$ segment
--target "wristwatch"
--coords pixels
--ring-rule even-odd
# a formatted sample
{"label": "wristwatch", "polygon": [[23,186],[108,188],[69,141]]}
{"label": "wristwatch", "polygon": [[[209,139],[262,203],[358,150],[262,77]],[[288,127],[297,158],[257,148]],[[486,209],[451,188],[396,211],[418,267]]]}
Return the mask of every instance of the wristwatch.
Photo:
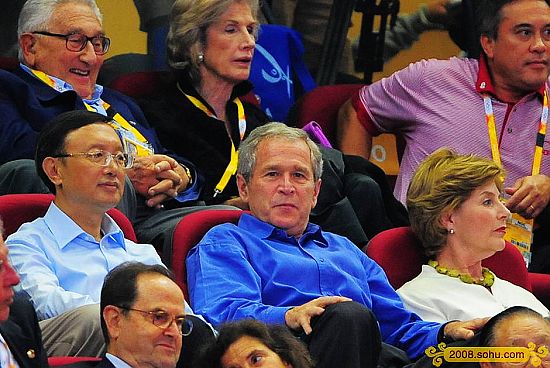
{"label": "wristwatch", "polygon": [[193,178],[190,169],[186,166],[182,164],[181,165],[185,172],[188,178],[188,183],[187,187],[188,187],[193,184]]}

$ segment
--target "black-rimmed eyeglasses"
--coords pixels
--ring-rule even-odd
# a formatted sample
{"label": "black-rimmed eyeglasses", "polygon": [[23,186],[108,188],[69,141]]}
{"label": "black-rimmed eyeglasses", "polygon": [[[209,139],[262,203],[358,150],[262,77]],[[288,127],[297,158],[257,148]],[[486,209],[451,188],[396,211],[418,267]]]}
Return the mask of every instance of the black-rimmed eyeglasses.
{"label": "black-rimmed eyeglasses", "polygon": [[83,34],[79,33],[63,34],[53,33],[45,31],[35,31],[31,34],[37,34],[47,36],[62,38],[66,39],[66,47],[69,51],[78,52],[82,51],[85,48],[88,41],[92,44],[94,51],[96,55],[102,55],[106,53],[109,49],[110,45],[110,39],[104,36],[99,36],[89,37]]}
{"label": "black-rimmed eyeglasses", "polygon": [[58,158],[83,157],[87,159],[87,160],[100,166],[108,166],[114,161],[119,167],[127,169],[132,167],[135,157],[133,154],[128,154],[120,152],[114,153],[102,150],[96,150],[98,151],[75,153],[68,153],[52,155],[51,157]]}
{"label": "black-rimmed eyeglasses", "polygon": [[174,321],[176,325],[180,334],[184,336],[188,336],[192,332],[193,326],[192,321],[182,316],[173,316],[166,312],[161,310],[153,311],[146,311],[138,309],[125,307],[121,306],[115,306],[121,309],[138,312],[144,314],[148,316],[152,324],[162,329],[167,329]]}

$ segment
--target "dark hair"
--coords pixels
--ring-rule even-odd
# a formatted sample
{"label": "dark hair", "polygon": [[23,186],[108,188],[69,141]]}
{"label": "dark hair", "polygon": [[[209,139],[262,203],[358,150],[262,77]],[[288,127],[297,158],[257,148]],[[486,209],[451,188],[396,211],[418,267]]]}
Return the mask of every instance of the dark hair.
{"label": "dark hair", "polygon": [[482,329],[479,336],[480,346],[485,347],[490,347],[494,346],[499,325],[500,325],[504,322],[515,317],[522,316],[527,316],[539,319],[541,323],[546,323],[550,328],[550,322],[537,312],[527,307],[521,306],[515,306],[505,310],[494,316],[488,321]]}
{"label": "dark hair", "polygon": [[242,337],[246,336],[255,338],[274,352],[286,363],[290,364],[294,368],[310,368],[314,367],[312,359],[305,345],[297,338],[292,335],[286,326],[282,325],[267,325],[259,321],[248,319],[236,322],[232,322],[222,325],[219,331],[218,339],[203,349],[198,360],[198,367],[203,368],[222,368],[221,361],[222,357],[232,344]]}
{"label": "dark hair", "polygon": [[42,164],[45,158],[64,153],[66,138],[68,134],[85,126],[97,123],[105,123],[110,121],[111,119],[103,115],[93,112],[85,110],[75,110],[62,113],[49,121],[39,134],[37,144],[35,156],[35,164],[36,170],[40,178],[52,193],[56,191],[55,186],[50,180],[42,168]]}
{"label": "dark hair", "polygon": [[[106,344],[109,345],[109,337],[107,327],[103,315],[103,311],[107,305],[113,305],[128,308],[132,308],[137,297],[137,279],[139,275],[150,273],[156,273],[165,276],[174,281],[173,274],[163,264],[147,265],[140,262],[125,262],[112,269],[106,276],[101,290],[100,305],[100,314],[102,331]],[[122,313],[126,315],[129,312],[123,308]]]}
{"label": "dark hair", "polygon": [[[502,7],[519,0],[479,0],[479,4],[477,4],[477,25],[480,35],[484,35],[492,39],[497,39],[498,35],[498,28],[502,19]],[[544,1],[550,6],[550,0],[539,0]]]}

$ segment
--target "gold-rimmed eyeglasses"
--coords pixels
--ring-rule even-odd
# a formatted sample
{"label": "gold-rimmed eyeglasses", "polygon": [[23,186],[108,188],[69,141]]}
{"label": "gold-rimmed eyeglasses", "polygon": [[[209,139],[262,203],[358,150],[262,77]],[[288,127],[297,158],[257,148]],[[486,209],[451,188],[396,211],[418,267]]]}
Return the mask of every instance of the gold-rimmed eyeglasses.
{"label": "gold-rimmed eyeglasses", "polygon": [[96,55],[103,55],[109,50],[110,44],[110,39],[104,36],[99,36],[89,37],[83,34],[79,33],[61,34],[44,31],[35,31],[31,34],[35,34],[53,37],[62,38],[66,39],[66,46],[67,50],[75,52],[79,52],[83,50],[86,46],[87,42],[90,42],[92,44],[94,51]]}
{"label": "gold-rimmed eyeglasses", "polygon": [[130,308],[121,306],[115,306],[128,311],[133,311],[145,314],[149,317],[152,324],[162,329],[167,329],[174,321],[176,325],[180,334],[184,336],[188,336],[192,332],[193,326],[192,321],[182,316],[173,316],[166,312],[161,310],[151,311],[147,311],[134,308]]}
{"label": "gold-rimmed eyeglasses", "polygon": [[134,162],[135,157],[133,154],[129,154],[120,152],[114,153],[102,150],[95,151],[76,153],[72,153],[56,154],[51,157],[58,158],[81,157],[87,158],[87,160],[100,166],[108,166],[114,161],[119,167],[127,169],[132,167]]}

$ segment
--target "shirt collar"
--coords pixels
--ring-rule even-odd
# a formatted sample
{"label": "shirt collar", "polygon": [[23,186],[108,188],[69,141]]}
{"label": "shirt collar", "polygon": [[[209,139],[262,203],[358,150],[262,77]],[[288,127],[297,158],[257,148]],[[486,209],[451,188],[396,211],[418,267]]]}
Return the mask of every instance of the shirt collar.
{"label": "shirt collar", "polygon": [[116,356],[109,353],[106,353],[105,357],[116,367],[119,368],[133,368],[129,365],[124,361]]}
{"label": "shirt collar", "polygon": [[[66,214],[52,201],[44,217],[44,221],[57,241],[60,249],[62,249],[79,236],[85,236],[94,239],[88,234]],[[125,248],[124,236],[121,230],[111,217],[105,214],[102,220],[101,229],[104,236],[101,238],[111,237],[118,244]]]}
{"label": "shirt collar", "polygon": [[[46,74],[52,83],[50,86],[55,90],[61,93],[68,91],[75,91],[72,85],[60,79],[50,75]],[[82,99],[87,103],[91,105],[99,104],[103,90],[103,86],[96,84],[94,88],[94,91],[91,99]],[[20,63],[21,68],[26,72],[35,78],[41,80],[33,73],[33,69],[21,63]]]}
{"label": "shirt collar", "polygon": [[[486,56],[483,52],[479,58],[479,67],[477,80],[476,85],[476,91],[479,93],[486,93],[490,94],[495,97],[498,98],[495,92],[494,86],[491,80],[491,77],[487,60],[486,61]],[[544,95],[546,84],[544,84],[535,92],[541,97]]]}
{"label": "shirt collar", "polygon": [[[277,238],[279,239],[284,238],[289,238],[288,234],[283,230],[259,219],[251,214],[244,213],[240,218],[238,226],[243,229],[256,234],[262,239]],[[322,233],[321,228],[317,225],[309,222],[306,228],[299,240],[301,242],[309,238],[314,239],[314,243],[322,247],[327,247],[328,243]]]}

